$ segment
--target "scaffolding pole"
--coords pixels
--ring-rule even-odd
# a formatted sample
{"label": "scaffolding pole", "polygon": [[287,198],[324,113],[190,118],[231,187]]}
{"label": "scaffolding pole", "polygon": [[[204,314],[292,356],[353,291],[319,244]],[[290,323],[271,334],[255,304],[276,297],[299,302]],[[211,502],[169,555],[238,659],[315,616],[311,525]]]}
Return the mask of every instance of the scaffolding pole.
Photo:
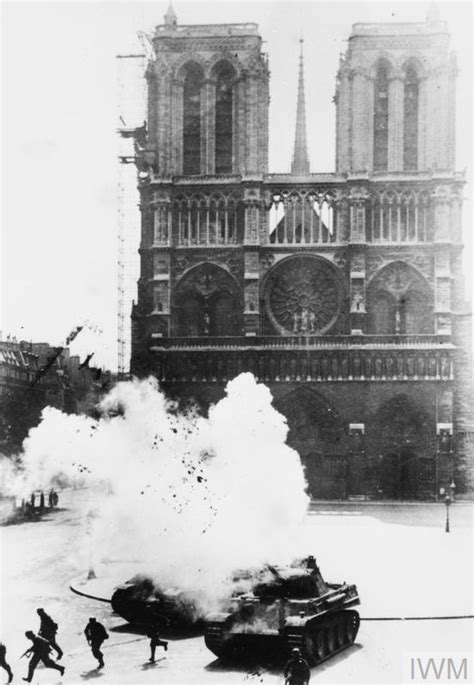
{"label": "scaffolding pole", "polygon": [[125,379],[129,376],[131,347],[131,334],[130,317],[138,271],[139,223],[137,208],[138,201],[136,177],[136,170],[128,166],[135,163],[134,130],[143,127],[146,110],[145,101],[146,91],[144,78],[147,58],[145,54],[117,55],[118,105],[119,139],[117,193],[117,367],[119,380]]}

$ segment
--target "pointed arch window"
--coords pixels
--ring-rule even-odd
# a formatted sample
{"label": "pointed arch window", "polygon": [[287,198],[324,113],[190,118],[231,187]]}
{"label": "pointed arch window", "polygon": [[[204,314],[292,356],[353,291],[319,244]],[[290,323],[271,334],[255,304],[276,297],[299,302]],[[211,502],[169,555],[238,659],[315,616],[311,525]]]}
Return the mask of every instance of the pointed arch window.
{"label": "pointed arch window", "polygon": [[413,67],[406,68],[404,86],[404,130],[403,153],[403,164],[404,170],[416,170],[418,165],[418,118],[419,96],[419,80],[416,72]]}
{"label": "pointed arch window", "polygon": [[216,72],[216,98],[215,121],[215,170],[216,174],[227,174],[232,173],[233,167],[233,97],[233,84],[235,76],[234,70],[230,64],[224,62],[217,65]]}
{"label": "pointed arch window", "polygon": [[184,83],[183,98],[183,174],[188,175],[197,175],[201,173],[201,91],[203,80],[203,73],[201,68],[195,64],[189,64],[186,68]]}
{"label": "pointed arch window", "polygon": [[387,170],[388,162],[388,101],[389,89],[388,66],[385,62],[381,62],[377,67],[374,91],[374,154],[373,163],[375,171],[382,171]]}

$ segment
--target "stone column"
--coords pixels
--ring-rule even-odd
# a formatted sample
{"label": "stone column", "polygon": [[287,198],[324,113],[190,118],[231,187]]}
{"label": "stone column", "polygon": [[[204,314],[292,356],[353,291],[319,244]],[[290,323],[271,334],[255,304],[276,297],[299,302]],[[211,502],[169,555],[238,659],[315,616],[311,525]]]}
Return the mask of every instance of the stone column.
{"label": "stone column", "polygon": [[154,251],[153,263],[152,292],[151,304],[152,308],[149,317],[149,328],[154,336],[160,337],[169,335],[170,317],[170,284],[171,256],[168,248]]}
{"label": "stone column", "polygon": [[154,227],[153,232],[153,245],[154,247],[170,245],[172,241],[171,230],[171,199],[168,191],[162,190],[154,193],[153,204],[153,223]]}
{"label": "stone column", "polygon": [[453,54],[448,69],[447,116],[447,124],[446,143],[447,147],[446,156],[447,169],[454,170],[455,166],[455,148],[456,106],[456,83],[458,70],[455,56]]}
{"label": "stone column", "polygon": [[216,97],[216,84],[214,79],[207,79],[204,84],[201,91],[201,172],[207,175],[215,175],[215,119]]}
{"label": "stone column", "polygon": [[435,333],[451,334],[451,287],[450,244],[451,240],[450,231],[450,189],[446,186],[440,186],[435,189],[433,202],[434,222],[435,266]]}
{"label": "stone column", "polygon": [[244,245],[259,245],[260,225],[260,214],[265,211],[263,205],[260,188],[256,187],[245,189],[244,197],[245,215]]}
{"label": "stone column", "polygon": [[157,90],[156,94],[157,122],[157,133],[156,146],[158,173],[161,176],[167,176],[171,167],[171,133],[170,122],[171,118],[170,114],[171,96],[171,80],[166,70],[162,69],[156,76],[156,82]]}
{"label": "stone column", "polygon": [[389,83],[388,142],[388,171],[398,171],[403,170],[403,108],[404,88],[403,73],[397,72],[391,76]]}
{"label": "stone column", "polygon": [[247,78],[247,104],[247,120],[246,124],[247,140],[247,149],[245,174],[254,174],[259,172],[258,155],[259,143],[258,138],[259,134],[258,125],[258,77],[250,72]]}
{"label": "stone column", "polygon": [[147,89],[148,100],[147,109],[147,121],[148,143],[150,147],[154,148],[156,143],[157,125],[156,106],[157,108],[156,95],[156,76],[153,68],[151,67],[146,71]]}
{"label": "stone column", "polygon": [[259,332],[260,307],[259,286],[259,258],[258,247],[251,249],[246,249],[244,253],[244,328],[246,336],[256,336]]}
{"label": "stone column", "polygon": [[339,72],[339,81],[335,98],[337,123],[336,124],[336,172],[349,172],[351,167],[349,154],[350,148],[350,132],[351,128],[350,113],[350,101],[352,84],[350,78],[350,70],[346,67],[342,67]]}
{"label": "stone column", "polygon": [[350,253],[350,313],[351,335],[359,335],[366,332],[366,294],[365,290],[366,274],[366,259],[365,248],[361,246],[356,248],[352,247]]}
{"label": "stone column", "polygon": [[435,254],[435,333],[451,335],[451,274],[447,261],[449,264],[449,254],[444,250],[438,249]]}
{"label": "stone column", "polygon": [[246,122],[246,105],[247,101],[246,94],[246,81],[244,75],[235,84],[234,92],[236,101],[236,106],[234,106],[234,112],[235,116],[234,123],[235,159],[235,172],[241,174],[245,174],[246,162],[247,139]]}
{"label": "stone column", "polygon": [[338,200],[337,208],[338,226],[337,228],[338,232],[338,242],[346,243],[350,241],[350,233],[351,229],[350,222],[350,207],[349,200],[346,194],[343,194]]}
{"label": "stone column", "polygon": [[437,170],[436,169],[442,168],[443,127],[443,116],[441,110],[446,104],[442,102],[442,98],[447,96],[447,92],[443,94],[443,79],[441,67],[436,67],[429,72],[426,84],[426,112],[427,116],[426,121],[426,168]]}
{"label": "stone column", "polygon": [[268,73],[262,71],[259,82],[259,104],[258,127],[259,149],[258,172],[262,174],[268,173],[268,158],[269,136],[269,123],[268,119],[269,113],[269,90]]}
{"label": "stone column", "polygon": [[174,174],[181,175],[183,171],[183,92],[184,88],[182,83],[178,81],[173,81],[171,88],[172,92],[172,101],[171,134],[171,157],[170,174]]}
{"label": "stone column", "polygon": [[373,166],[368,159],[367,136],[368,116],[369,105],[368,98],[368,80],[365,74],[358,70],[354,70],[352,81],[352,169],[353,172],[365,171]]}
{"label": "stone column", "polygon": [[428,167],[426,156],[427,152],[426,148],[427,144],[428,127],[427,104],[427,77],[420,77],[418,83],[418,144],[417,169],[421,171],[426,170]]}

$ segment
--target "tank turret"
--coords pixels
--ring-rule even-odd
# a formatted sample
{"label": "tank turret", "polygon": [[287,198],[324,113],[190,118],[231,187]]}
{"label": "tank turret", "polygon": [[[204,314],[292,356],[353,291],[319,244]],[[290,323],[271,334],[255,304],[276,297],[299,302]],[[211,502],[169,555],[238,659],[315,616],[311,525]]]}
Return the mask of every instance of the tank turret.
{"label": "tank turret", "polygon": [[225,611],[208,616],[205,623],[205,641],[207,646],[216,656],[228,658],[256,650],[262,651],[268,649],[289,652],[297,646],[310,664],[317,664],[348,647],[354,642],[359,626],[359,614],[351,608],[360,603],[356,586],[343,583],[326,583],[313,556],[284,567],[266,565],[258,575],[250,591],[233,597],[229,600]]}

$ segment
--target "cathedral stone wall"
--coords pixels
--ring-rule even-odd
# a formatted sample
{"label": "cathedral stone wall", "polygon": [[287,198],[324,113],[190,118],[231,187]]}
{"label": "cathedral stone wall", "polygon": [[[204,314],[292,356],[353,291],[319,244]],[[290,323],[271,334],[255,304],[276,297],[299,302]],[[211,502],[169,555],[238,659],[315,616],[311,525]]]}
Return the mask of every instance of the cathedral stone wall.
{"label": "cathedral stone wall", "polygon": [[224,394],[225,383],[242,372],[250,372],[272,390],[275,406],[286,416],[289,428],[288,441],[301,455],[311,495],[322,498],[436,499],[453,487],[459,495],[472,493],[474,435],[470,321],[463,287],[461,214],[463,175],[454,171],[454,61],[445,24],[432,20],[418,24],[355,24],[336,80],[337,156],[336,173],[312,174],[307,171],[302,56],[300,62],[296,144],[292,174],[267,173],[269,70],[256,24],[177,26],[169,17],[156,31],[153,43],[155,54],[148,67],[149,104],[147,140],[136,147],[142,221],[140,281],[132,319],[132,372],[139,376],[154,373],[168,393],[182,401],[195,400],[204,411]]}

